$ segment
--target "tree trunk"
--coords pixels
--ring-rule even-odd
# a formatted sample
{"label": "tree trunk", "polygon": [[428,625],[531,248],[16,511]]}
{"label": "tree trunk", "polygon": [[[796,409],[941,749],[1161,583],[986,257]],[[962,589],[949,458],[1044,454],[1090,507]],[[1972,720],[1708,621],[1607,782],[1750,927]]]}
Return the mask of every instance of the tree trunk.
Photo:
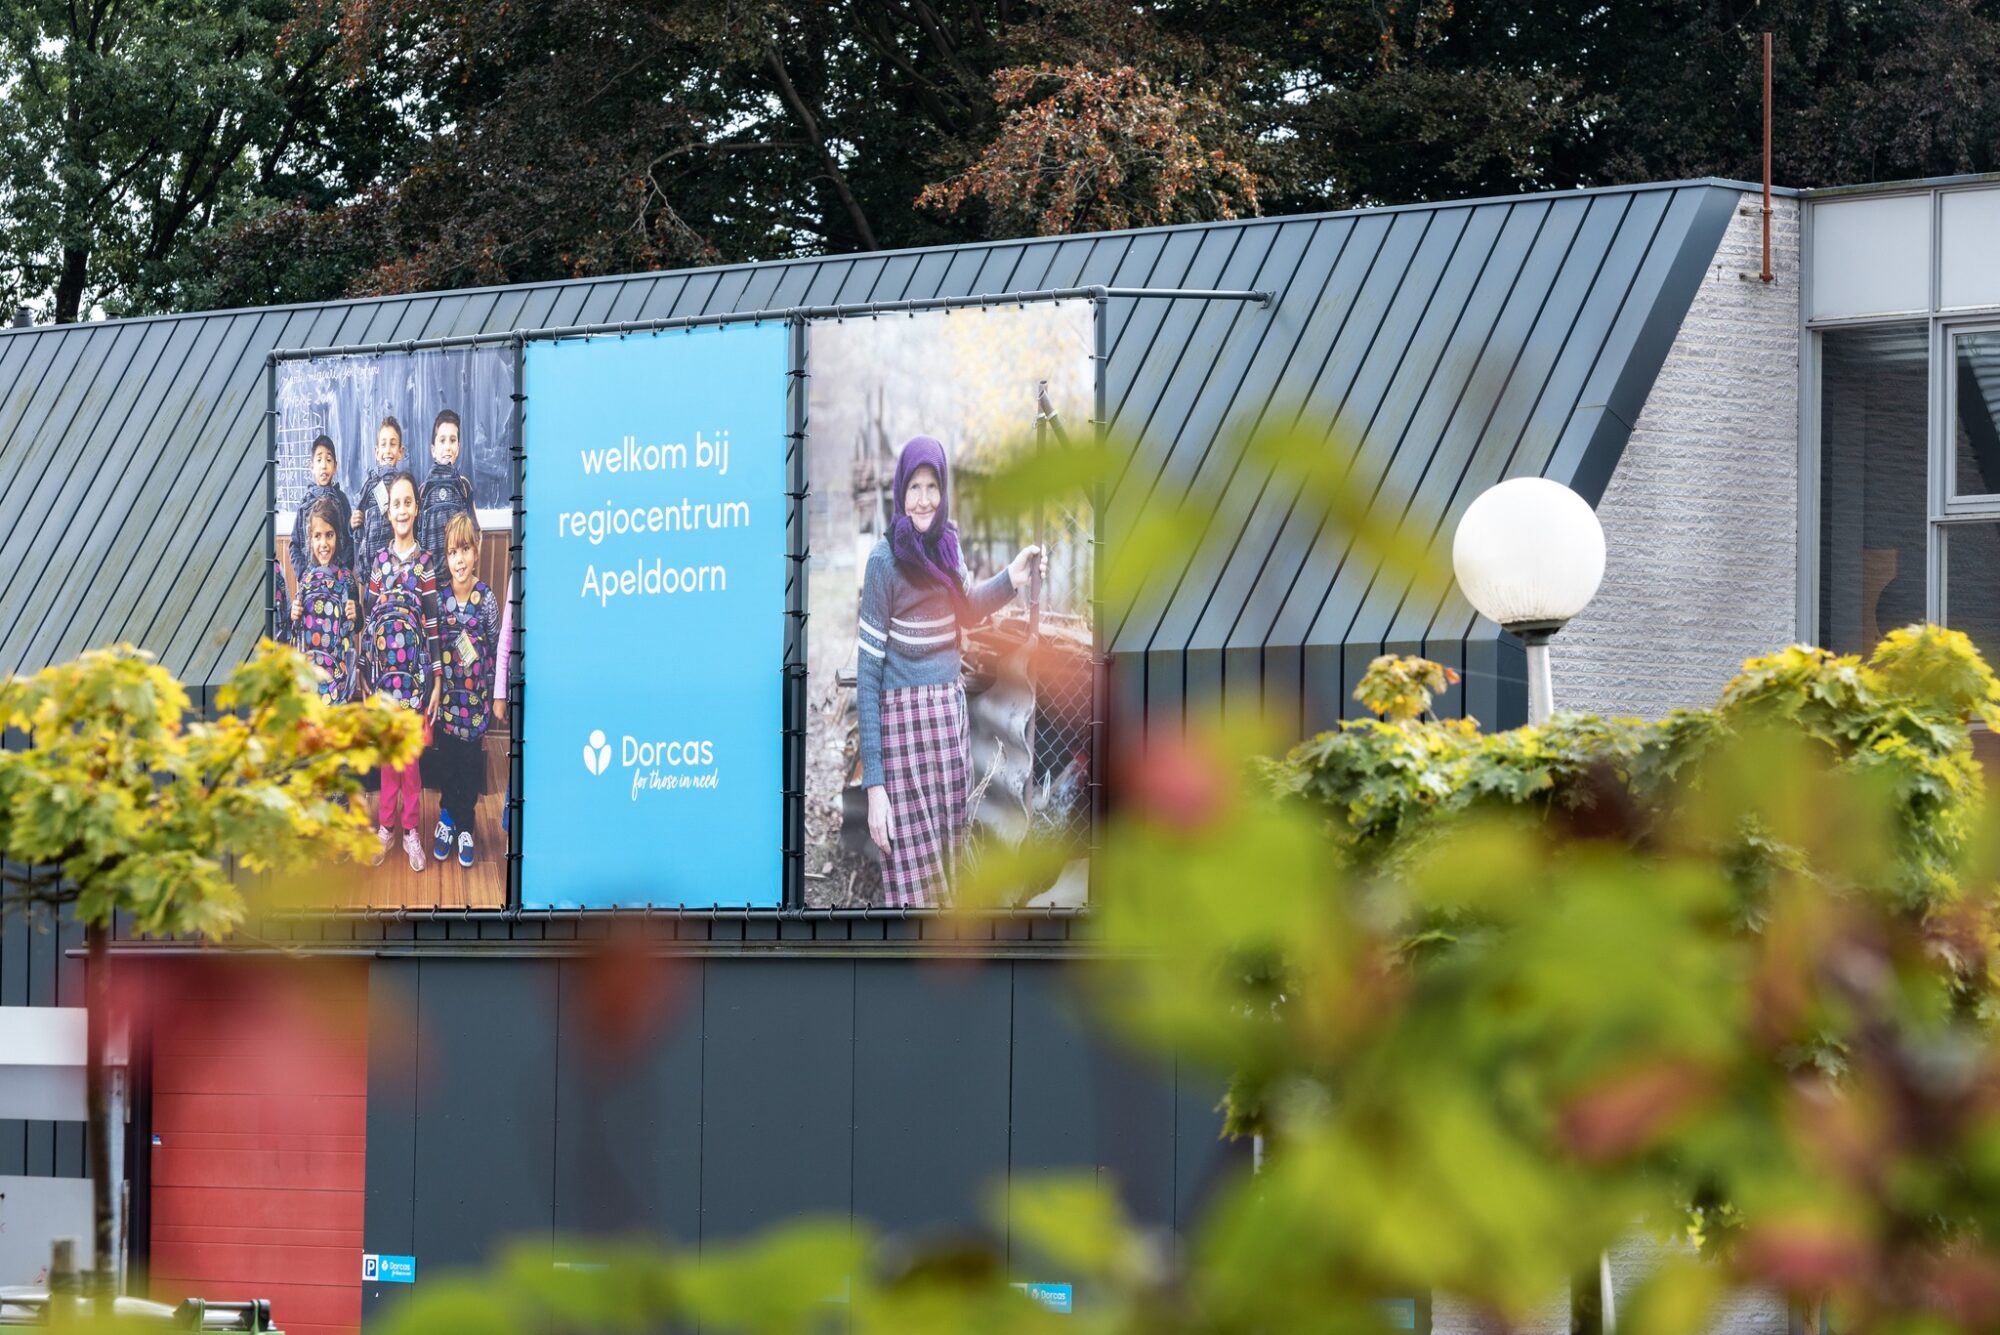
{"label": "tree trunk", "polygon": [[55,293],[54,323],[61,324],[76,322],[79,317],[81,301],[84,290],[89,252],[88,246],[64,246],[62,268]]}
{"label": "tree trunk", "polygon": [[86,1145],[88,1170],[91,1178],[94,1225],[94,1263],[90,1286],[99,1315],[107,1317],[111,1314],[115,1271],[113,1195],[115,1185],[111,1181],[109,1089],[105,1057],[107,1029],[110,1023],[108,964],[109,925],[95,923],[86,925],[87,966],[86,987],[87,1027],[86,1108],[87,1114]]}

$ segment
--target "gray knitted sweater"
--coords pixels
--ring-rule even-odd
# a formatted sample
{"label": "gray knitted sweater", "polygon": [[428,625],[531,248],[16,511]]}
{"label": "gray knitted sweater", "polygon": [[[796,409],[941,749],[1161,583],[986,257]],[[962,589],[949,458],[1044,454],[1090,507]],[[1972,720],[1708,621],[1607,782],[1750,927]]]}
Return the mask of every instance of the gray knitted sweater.
{"label": "gray knitted sweater", "polygon": [[[959,680],[959,622],[948,591],[932,582],[911,580],[897,565],[886,536],[873,547],[866,565],[861,592],[857,672],[857,704],[864,787],[885,785],[881,737],[881,698],[884,691],[919,685],[944,684]],[[1006,569],[966,591],[974,617],[982,619],[1009,602],[1016,591]],[[959,580],[969,586],[969,579],[961,566]]]}

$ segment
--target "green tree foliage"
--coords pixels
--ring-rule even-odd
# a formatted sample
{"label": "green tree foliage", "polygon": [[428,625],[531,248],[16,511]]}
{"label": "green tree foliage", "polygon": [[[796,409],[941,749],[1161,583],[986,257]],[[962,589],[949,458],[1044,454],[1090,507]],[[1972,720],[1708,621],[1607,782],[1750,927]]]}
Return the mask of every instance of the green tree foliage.
{"label": "green tree foliage", "polygon": [[313,667],[298,652],[266,643],[218,691],[219,718],[192,720],[186,689],[147,655],[125,645],[0,682],[0,728],[14,735],[0,755],[0,913],[39,913],[68,908],[85,927],[89,956],[90,1031],[88,1157],[93,1181],[99,1285],[108,1285],[112,1256],[108,1131],[103,1069],[109,934],[116,920],[145,935],[225,939],[246,912],[237,876],[289,872],[340,856],[369,857],[375,846],[358,776],[385,761],[407,762],[421,746],[413,714],[379,701],[329,706],[321,698]]}
{"label": "green tree foliage", "polygon": [[330,0],[222,0],[218,3],[164,3],[159,0],[8,0],[0,9],[0,191],[6,223],[0,278],[12,300],[38,304],[45,319],[74,321],[95,302],[114,315],[170,307],[185,288],[192,249],[202,237],[228,233],[269,207],[294,199],[323,207],[366,182],[382,163],[382,143],[395,116],[369,91],[355,88],[334,71],[337,6]]}
{"label": "green tree foliage", "polygon": [[0,7],[0,73],[9,88],[0,134],[12,291],[67,319],[96,302],[115,313],[302,300],[1142,224],[1707,175],[1754,178],[1759,165],[1760,31],[1776,33],[1776,168],[1780,183],[1825,185],[2000,168],[2000,10],[1993,0],[1797,0],[1499,4],[1118,0],[866,0],[804,7],[767,0],[211,0],[168,6],[137,0],[82,6],[24,0]]}

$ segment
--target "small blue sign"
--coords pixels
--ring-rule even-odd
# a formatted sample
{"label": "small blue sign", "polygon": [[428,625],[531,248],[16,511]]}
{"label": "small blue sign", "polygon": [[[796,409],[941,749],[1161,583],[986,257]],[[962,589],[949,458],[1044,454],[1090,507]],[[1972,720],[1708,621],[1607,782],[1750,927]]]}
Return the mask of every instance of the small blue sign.
{"label": "small blue sign", "polygon": [[1065,1283],[1024,1282],[1014,1285],[1050,1311],[1059,1314],[1073,1314],[1073,1292],[1071,1284]]}
{"label": "small blue sign", "polygon": [[416,1258],[411,1256],[363,1254],[362,1278],[364,1283],[414,1283],[416,1274]]}

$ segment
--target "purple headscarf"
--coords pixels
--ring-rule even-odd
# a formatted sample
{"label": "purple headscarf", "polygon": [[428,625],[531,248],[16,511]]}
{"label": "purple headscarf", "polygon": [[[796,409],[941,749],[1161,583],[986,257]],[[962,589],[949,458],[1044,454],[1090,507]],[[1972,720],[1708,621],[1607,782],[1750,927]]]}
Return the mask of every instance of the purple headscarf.
{"label": "purple headscarf", "polygon": [[[970,621],[969,608],[958,573],[962,564],[956,525],[950,520],[948,466],[943,445],[930,436],[912,437],[901,450],[895,469],[893,499],[894,514],[889,534],[892,553],[898,565],[910,578],[938,583],[949,592],[962,624]],[[940,501],[929,531],[920,533],[905,511],[905,499],[913,472],[925,465],[933,469],[939,483]]]}

